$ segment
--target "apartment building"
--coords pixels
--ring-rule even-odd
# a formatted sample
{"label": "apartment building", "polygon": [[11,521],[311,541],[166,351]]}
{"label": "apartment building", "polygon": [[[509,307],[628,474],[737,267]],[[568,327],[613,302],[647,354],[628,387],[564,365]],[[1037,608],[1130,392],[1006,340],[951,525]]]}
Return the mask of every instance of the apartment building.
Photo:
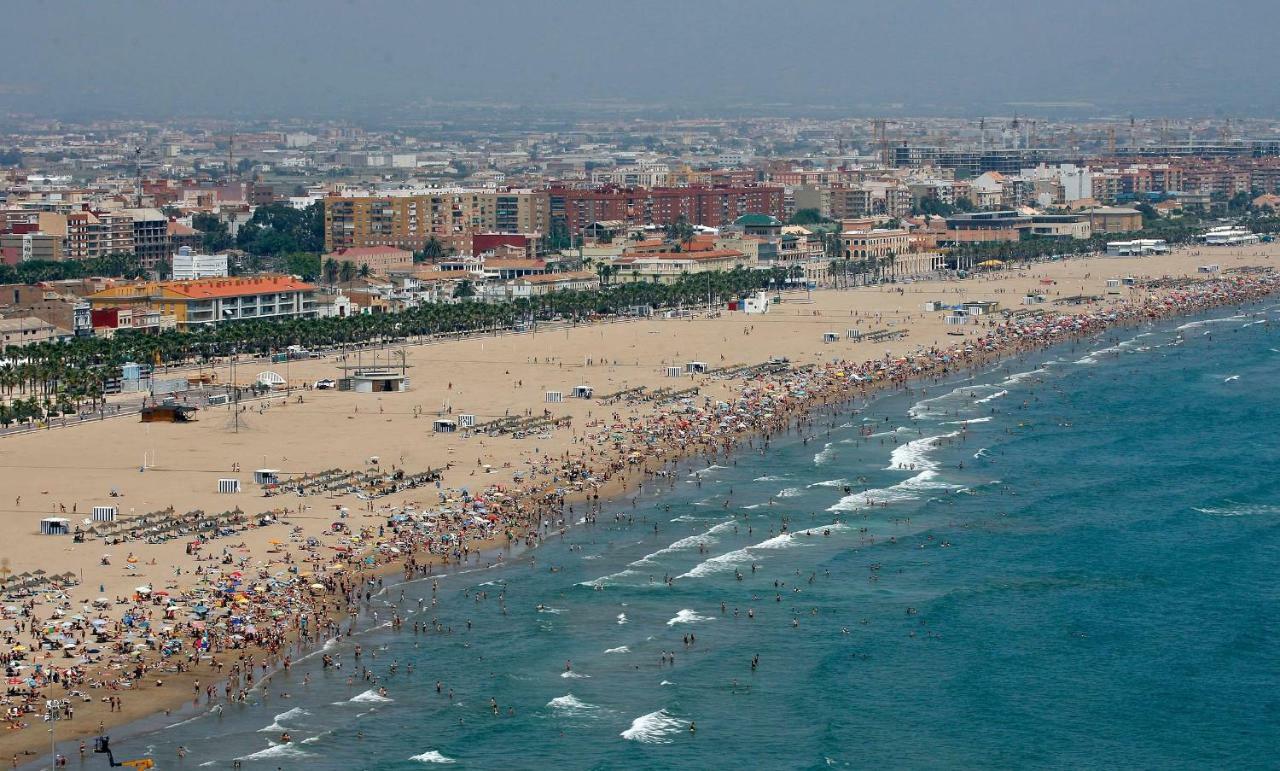
{"label": "apartment building", "polygon": [[485,191],[455,190],[409,191],[388,194],[332,196],[324,198],[325,248],[331,252],[354,247],[392,246],[417,252],[432,237],[447,244],[455,243],[471,230],[484,228],[489,212],[487,206],[495,203],[485,198]]}
{"label": "apartment building", "polygon": [[169,259],[172,254],[168,232],[168,219],[160,210],[149,208],[124,209],[122,214],[128,215],[132,221],[132,229],[133,251],[139,262],[145,269],[154,269],[160,263]]}
{"label": "apartment building", "polygon": [[367,265],[372,274],[383,276],[394,270],[410,270],[413,265],[413,252],[392,246],[369,246],[367,247],[353,247],[326,254],[322,257],[322,261],[334,260],[339,263],[350,262],[358,268]]}
{"label": "apartment building", "polygon": [[478,197],[479,209],[471,224],[472,230],[502,233],[546,233],[548,229],[547,197],[542,191],[526,190],[498,190],[481,192]]}
{"label": "apartment building", "polygon": [[592,223],[604,221],[622,221],[627,227],[668,224],[683,219],[692,224],[716,227],[727,225],[746,213],[761,213],[782,218],[785,212],[784,188],[775,185],[723,185],[656,188],[572,188],[554,184],[547,190],[549,222],[564,227],[569,233],[577,234]]}

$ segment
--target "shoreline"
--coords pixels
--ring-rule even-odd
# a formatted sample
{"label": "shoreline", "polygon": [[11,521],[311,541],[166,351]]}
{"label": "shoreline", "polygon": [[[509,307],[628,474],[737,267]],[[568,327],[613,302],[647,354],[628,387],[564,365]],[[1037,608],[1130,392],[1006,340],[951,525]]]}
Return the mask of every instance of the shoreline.
{"label": "shoreline", "polygon": [[[714,441],[693,443],[674,451],[669,447],[636,465],[625,464],[601,484],[578,493],[561,496],[558,510],[554,507],[537,511],[538,517],[551,511],[559,514],[558,527],[543,527],[530,550],[544,538],[557,531],[561,532],[577,524],[566,513],[566,507],[585,502],[588,512],[608,503],[624,501],[628,493],[671,467],[691,466],[702,460],[713,461],[729,452],[741,452],[744,443],[754,448],[754,441],[762,435],[766,446],[770,437],[786,431],[827,407],[839,408],[853,401],[874,399],[880,395],[897,392],[919,381],[943,380],[1066,343],[1075,343],[1115,328],[1145,323],[1150,317],[1133,317],[1100,328],[1094,327],[1072,336],[983,352],[954,369],[931,370],[859,383],[856,388],[848,379],[818,391],[806,399],[787,402],[782,412],[771,421],[747,431],[731,434],[731,440],[721,444]],[[190,703],[176,690],[127,692],[129,707],[113,725],[129,725],[164,714],[161,710]],[[475,549],[466,554],[479,562],[484,558],[475,555],[502,557],[501,561],[494,560],[493,565],[509,563],[513,552],[512,545],[521,542],[496,536],[486,540],[468,543]],[[405,573],[403,562],[390,560],[366,571],[362,564],[356,572],[362,582],[373,576],[385,576],[397,572]],[[1168,314],[1163,319],[1190,317],[1229,305],[1238,305],[1245,300],[1235,300]],[[167,685],[190,685],[190,680],[214,674],[201,666],[184,676],[166,675]],[[320,649],[290,640],[287,650],[311,656]],[[458,562],[436,560],[438,555],[430,555],[431,568],[454,566]],[[26,745],[38,747],[43,732],[28,734]],[[708,388],[716,381],[705,377],[696,382],[709,390],[724,391]],[[426,565],[416,562],[417,553],[408,555],[419,568]],[[338,593],[329,592],[326,597],[336,601]],[[732,379],[720,383],[739,384],[740,380]],[[385,519],[374,514],[365,514],[372,519]],[[1273,282],[1267,295],[1277,290]],[[432,576],[428,573],[417,577],[423,580]],[[63,754],[73,754],[60,747]],[[145,692],[150,698],[139,698]]]}
{"label": "shoreline", "polygon": [[[966,381],[981,372],[991,372],[1020,358],[1048,353],[1056,349],[1098,338],[1114,330],[1136,327],[1151,323],[1165,323],[1194,318],[1227,308],[1242,310],[1275,295],[1278,287],[1271,292],[1238,302],[1231,302],[1200,308],[1193,312],[1173,314],[1155,320],[1138,318],[1106,327],[1102,330],[1056,341],[1043,346],[1027,348],[991,358],[941,376],[929,377],[931,373],[902,381],[885,381],[865,393],[854,393],[843,399],[825,399],[800,406],[787,415],[785,424],[759,435],[769,439],[821,414],[838,415],[851,403],[857,403],[859,412],[880,398],[909,391],[911,386],[924,380],[943,385],[958,378]],[[476,567],[458,566],[456,562],[442,566],[463,568],[454,572],[404,577],[403,563],[385,562],[362,574],[362,578],[390,577],[373,597],[381,596],[404,584],[519,564],[518,557],[525,554],[536,555],[537,544],[522,548],[496,541],[476,545],[481,561],[487,557],[501,558]],[[184,699],[174,701],[181,706],[170,713],[154,710],[147,715],[118,725],[120,739],[135,738],[197,718],[207,713],[207,704],[195,708]],[[659,464],[658,471],[696,470],[699,461],[723,459],[723,455],[696,451],[691,453],[665,457]],[[617,489],[607,495],[601,487],[599,503],[600,507],[622,503],[636,490],[637,483],[617,481]],[[328,648],[324,643],[307,645],[298,643],[299,661],[319,654]],[[554,533],[563,535],[583,523],[567,519]],[[272,676],[282,670],[274,667],[255,685],[254,690],[269,683]],[[359,628],[349,637],[353,638],[381,627],[375,623]],[[595,500],[585,493],[574,498],[566,497],[566,503],[582,501],[590,504]],[[650,469],[639,476],[641,482],[654,479]],[[158,725],[171,718],[179,721],[170,725]],[[40,767],[37,759],[27,768]],[[742,453],[740,445],[732,451]]]}

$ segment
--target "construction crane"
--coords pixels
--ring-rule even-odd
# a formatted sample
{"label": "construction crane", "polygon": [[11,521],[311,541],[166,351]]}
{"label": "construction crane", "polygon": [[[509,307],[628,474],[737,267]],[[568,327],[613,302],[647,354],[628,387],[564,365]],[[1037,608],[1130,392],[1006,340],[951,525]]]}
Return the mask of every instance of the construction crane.
{"label": "construction crane", "polygon": [[150,758],[144,758],[128,760],[116,762],[109,746],[109,737],[104,735],[96,738],[94,742],[94,754],[107,754],[110,767],[126,767],[140,771],[144,771],[154,768],[154,760]]}

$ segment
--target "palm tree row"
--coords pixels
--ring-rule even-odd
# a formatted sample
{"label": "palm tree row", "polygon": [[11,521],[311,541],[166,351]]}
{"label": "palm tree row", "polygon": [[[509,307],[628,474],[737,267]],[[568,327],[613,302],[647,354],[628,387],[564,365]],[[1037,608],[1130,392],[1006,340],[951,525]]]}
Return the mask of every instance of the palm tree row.
{"label": "palm tree row", "polygon": [[156,334],[122,331],[109,338],[75,338],[64,341],[45,341],[8,349],[0,366],[0,390],[12,401],[19,395],[67,407],[100,402],[107,378],[119,377],[119,367],[126,362],[173,365],[204,364],[233,354],[268,354],[294,345],[314,349],[391,343],[433,335],[494,331],[550,320],[577,322],[584,319],[722,302],[762,289],[780,289],[797,280],[797,271],[778,267],[766,270],[746,269],[685,275],[668,284],[639,281],[609,285],[593,291],[559,291],[537,297],[490,303],[470,301],[430,304],[388,314],[277,320],[249,320],[200,327],[190,332],[167,331]]}

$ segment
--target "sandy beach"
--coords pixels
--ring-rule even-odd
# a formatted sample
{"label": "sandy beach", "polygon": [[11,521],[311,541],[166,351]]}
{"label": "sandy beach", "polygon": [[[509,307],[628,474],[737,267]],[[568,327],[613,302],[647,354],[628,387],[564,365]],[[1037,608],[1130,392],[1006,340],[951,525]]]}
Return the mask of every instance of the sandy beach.
{"label": "sandy beach", "polygon": [[[443,490],[568,486],[563,459],[585,452],[596,469],[624,463],[599,438],[616,425],[622,432],[654,419],[661,402],[605,398],[632,389],[699,389],[698,400],[735,402],[749,383],[742,378],[684,374],[670,378],[665,368],[698,361],[714,369],[760,364],[784,356],[795,366],[893,359],[977,340],[992,331],[985,323],[956,327],[945,325],[942,312],[922,310],[924,302],[996,301],[1001,309],[1084,315],[1133,298],[1127,286],[1108,296],[1107,278],[1210,277],[1196,271],[1202,265],[1273,267],[1280,245],[1264,244],[1241,250],[1188,250],[1147,258],[1097,258],[1048,263],[953,281],[926,281],[881,287],[789,293],[768,314],[748,316],[737,312],[587,325],[555,331],[491,336],[391,349],[380,354],[382,363],[403,349],[412,387],[405,393],[369,394],[307,389],[244,404],[237,426],[231,407],[205,408],[191,424],[140,424],[135,415],[0,439],[0,515],[8,540],[0,555],[11,574],[71,572],[80,582],[61,604],[76,611],[99,597],[136,599],[140,585],[177,595],[210,572],[192,573],[228,564],[275,574],[306,561],[321,572],[338,543],[331,525],[338,520],[378,538],[389,514],[438,507]],[[218,513],[239,508],[255,526],[259,514],[272,513],[273,524],[238,531],[204,545],[194,561],[188,538],[114,543],[39,534],[39,519],[56,515],[80,525],[94,506],[117,506],[121,521],[167,509]],[[64,737],[93,735],[99,723],[118,724],[204,696],[194,681],[215,682],[204,656],[191,671],[165,674],[161,688],[148,676],[117,692],[123,709],[109,712],[104,690],[79,689],[90,695],[57,730]],[[334,469],[383,475],[441,470],[441,480],[372,499],[346,492],[265,496],[252,471],[278,468],[283,482]],[[516,415],[559,420],[559,428],[537,428],[521,438],[433,432],[434,418],[474,415],[478,424]],[[341,375],[332,359],[239,364],[242,383],[264,370],[276,370],[293,385]],[[320,599],[308,599],[305,585],[287,590],[315,616],[309,631],[319,635],[323,614],[346,614],[337,598],[359,596],[358,584],[329,576]],[[9,601],[0,628],[25,647],[31,644],[30,630],[17,627],[32,618],[48,622],[55,603],[42,594]],[[37,713],[14,720],[31,725],[0,734],[0,758],[26,750],[48,753],[48,737]],[[41,652],[24,656],[26,665],[71,666],[70,656]],[[603,497],[618,493],[624,481],[617,473],[597,492]],[[240,493],[218,493],[219,479],[239,479]],[[1098,302],[1066,305],[1054,301],[1079,295],[1098,296]],[[881,334],[876,341],[848,339],[852,329]],[[569,397],[579,384],[594,388],[591,400]],[[1025,295],[1044,294],[1043,304],[1022,305]],[[546,392],[561,391],[564,401],[548,403]],[[577,485],[590,495],[596,484]],[[291,649],[277,644],[276,658]]]}

